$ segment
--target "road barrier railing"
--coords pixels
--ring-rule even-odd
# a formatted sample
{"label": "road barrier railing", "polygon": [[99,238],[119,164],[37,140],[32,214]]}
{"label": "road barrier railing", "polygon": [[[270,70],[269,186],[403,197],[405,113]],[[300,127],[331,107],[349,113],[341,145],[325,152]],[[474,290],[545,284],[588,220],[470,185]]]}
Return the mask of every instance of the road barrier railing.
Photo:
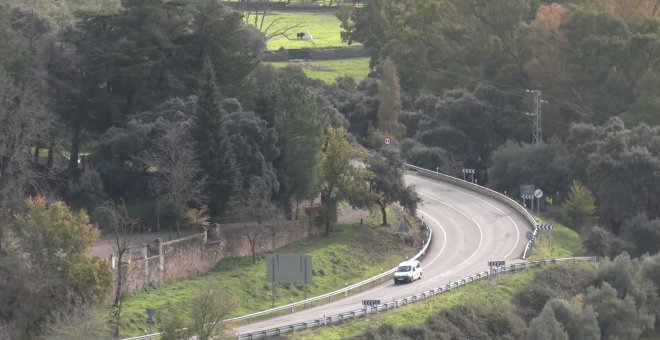
{"label": "road barrier railing", "polygon": [[367,307],[347,312],[324,317],[302,322],[264,330],[246,333],[237,334],[238,340],[251,339],[259,339],[278,335],[304,329],[317,328],[322,326],[340,323],[348,320],[355,319],[374,313],[402,306],[429,298],[485,278],[491,277],[498,274],[507,273],[541,266],[547,264],[567,262],[586,261],[597,261],[599,257],[572,257],[568,258],[562,258],[533,261],[507,265],[500,267],[492,272],[484,271],[448,283],[433,289],[396,300],[394,300],[375,306]]}
{"label": "road barrier railing", "polygon": [[[242,316],[225,320],[224,322],[233,323],[251,322],[265,318],[269,318],[328,303],[358,292],[392,278],[395,268],[394,268],[373,277],[338,290],[297,302]],[[406,169],[418,173],[427,177],[450,183],[485,195],[500,201],[510,206],[525,217],[529,222],[531,226],[536,226],[536,222],[533,216],[523,207],[515,201],[510,198],[495,191],[473,183],[454,177],[415,166],[409,164],[405,164]],[[423,247],[411,260],[418,260],[424,257],[432,240],[432,229],[426,228],[428,232],[428,237]],[[124,339],[122,340],[145,340],[159,337],[163,333],[155,333]],[[531,241],[527,243],[523,256],[523,259],[525,259],[531,246]],[[241,335],[238,339],[247,339]],[[296,329],[300,329],[300,325],[296,325]],[[534,236],[538,232],[534,229]],[[277,334],[277,333],[267,335],[269,336]],[[287,326],[284,328],[289,328],[292,326]],[[281,327],[276,329],[281,331]]]}
{"label": "road barrier railing", "polygon": [[[393,268],[380,274],[365,280],[335,291],[308,299],[255,313],[225,320],[225,322],[236,322],[247,321],[249,324],[252,320],[264,317],[272,317],[275,313],[282,312],[286,313],[293,312],[297,309],[303,308],[308,308],[330,302],[335,298],[343,298],[354,293],[359,292],[373,285],[380,284],[386,280],[391,279],[396,268]],[[417,254],[410,258],[410,260],[417,260],[423,258],[427,251],[432,238],[432,229],[426,228],[428,235],[421,250]]]}
{"label": "road barrier railing", "polygon": [[[258,312],[224,320],[227,323],[236,323],[245,322],[249,323],[255,320],[291,313],[297,310],[309,308],[331,302],[348,296],[361,291],[372,286],[380,284],[385,281],[391,279],[396,268],[393,268],[380,274],[365,280],[335,291],[300,301]],[[432,230],[427,225],[425,229],[428,235],[420,251],[408,260],[420,260],[425,256],[432,239]],[[164,333],[153,333],[124,339],[122,340],[146,340],[156,338]]]}
{"label": "road barrier railing", "polygon": [[[406,169],[428,177],[459,186],[484,195],[499,201],[511,207],[524,217],[529,223],[530,230],[533,231],[534,236],[536,236],[538,231],[536,229],[537,221],[524,207],[514,200],[509,197],[498,192],[477,184],[458,178],[409,164],[405,164]],[[528,240],[522,258],[525,259],[529,253],[534,242]]]}

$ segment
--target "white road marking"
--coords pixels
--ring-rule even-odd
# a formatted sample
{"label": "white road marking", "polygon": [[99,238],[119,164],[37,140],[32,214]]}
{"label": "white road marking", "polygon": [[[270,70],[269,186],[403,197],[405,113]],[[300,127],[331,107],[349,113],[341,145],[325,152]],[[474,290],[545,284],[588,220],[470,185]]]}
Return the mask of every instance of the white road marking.
{"label": "white road marking", "polygon": [[427,213],[419,209],[417,210],[430,219],[436,224],[439,226],[442,231],[444,237],[443,240],[443,244],[440,250],[436,256],[430,262],[426,264],[423,268],[426,268],[437,260],[443,252],[446,246],[447,242],[447,235],[446,231],[442,225],[442,224],[432,217]]}
{"label": "white road marking", "polygon": [[[460,266],[469,261],[473,257],[475,256],[480,249],[483,243],[483,230],[481,226],[478,222],[468,215],[459,209],[452,207],[445,203],[435,198],[425,194],[419,193],[420,195],[425,196],[441,204],[448,206],[463,215],[474,223],[478,227],[480,234],[479,244],[473,253],[466,259],[459,264],[453,267],[455,268]],[[443,273],[432,278],[432,280],[447,274]]]}
{"label": "white road marking", "polygon": [[[490,206],[501,213],[507,217],[512,224],[513,224],[517,231],[516,236],[516,241],[513,247],[503,258],[508,258],[518,245],[520,240],[520,229],[518,225],[509,215],[510,214],[505,214],[502,210],[490,203],[484,200],[479,197],[463,191],[461,193],[476,199]],[[429,181],[415,176],[411,176],[421,181],[433,184],[435,185],[442,186],[439,181]],[[443,186],[447,189],[449,187]]]}

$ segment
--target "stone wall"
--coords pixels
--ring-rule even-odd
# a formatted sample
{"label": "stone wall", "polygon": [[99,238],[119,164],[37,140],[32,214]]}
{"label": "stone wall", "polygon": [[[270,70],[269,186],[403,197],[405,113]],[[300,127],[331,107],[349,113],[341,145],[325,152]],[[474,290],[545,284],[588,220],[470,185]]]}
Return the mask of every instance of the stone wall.
{"label": "stone wall", "polygon": [[[251,255],[251,244],[249,239],[253,239],[255,243],[255,249],[257,253],[271,252],[276,249],[312,235],[318,234],[323,231],[314,220],[297,220],[262,224],[248,223],[221,225],[214,227],[207,231],[181,239],[165,242],[155,241],[154,245],[144,245],[140,252],[140,259],[127,261],[121,265],[124,275],[123,291],[126,293],[139,291],[151,286],[155,286],[183,278],[200,275],[212,270],[220,260],[227,258]],[[111,258],[110,264],[115,274],[116,263]],[[149,248],[155,250],[156,256],[149,256]]]}

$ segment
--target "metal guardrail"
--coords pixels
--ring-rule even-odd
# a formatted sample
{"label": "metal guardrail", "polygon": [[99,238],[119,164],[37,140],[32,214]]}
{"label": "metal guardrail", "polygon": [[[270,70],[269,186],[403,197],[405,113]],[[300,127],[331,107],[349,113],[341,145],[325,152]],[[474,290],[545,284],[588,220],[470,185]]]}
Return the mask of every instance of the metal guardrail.
{"label": "metal guardrail", "polygon": [[[329,301],[333,297],[343,295],[344,297],[349,295],[349,292],[357,290],[361,291],[361,289],[376,282],[384,282],[387,277],[392,275],[397,268],[392,269],[365,280],[338,290],[297,302],[246,315],[225,320],[222,322],[238,322],[247,320],[249,322],[253,319],[266,316],[270,317],[279,312],[295,312],[296,308],[302,306],[304,308],[312,306],[314,302]],[[432,229],[427,227],[428,237],[420,251],[408,260],[418,260],[425,256],[432,239]],[[122,339],[125,340],[147,340],[164,334],[161,332]]]}
{"label": "metal guardrail", "polygon": [[[277,313],[284,312],[295,311],[296,307],[303,306],[303,308],[310,306],[315,302],[324,301],[327,299],[328,303],[332,297],[342,295],[347,296],[349,292],[357,289],[361,289],[379,280],[384,281],[385,278],[393,274],[395,267],[376,276],[336,291],[325,294],[305,300],[258,312],[230,319],[224,320],[224,322],[237,322],[247,320],[248,324],[252,319],[266,316],[270,317]],[[417,172],[428,177],[451,183],[486,195],[496,199],[510,206],[520,213],[535,227],[536,221],[526,209],[510,198],[495,191],[454,177],[436,172],[405,163],[406,168]],[[432,230],[427,228],[429,235],[428,240],[421,251],[410,259],[419,259],[425,254],[432,239]],[[146,335],[123,339],[124,340],[147,340],[162,335],[162,333],[155,333]],[[525,258],[531,245],[531,241],[527,244],[523,255],[523,259]],[[245,339],[242,334],[238,339]],[[534,236],[538,232],[534,229]],[[291,325],[285,327],[287,330]],[[284,328],[276,328],[279,330]],[[275,333],[269,335],[280,334]]]}
{"label": "metal guardrail", "polygon": [[[282,311],[286,311],[295,310],[295,307],[311,305],[315,302],[320,301],[329,300],[333,297],[341,295],[347,296],[349,292],[366,286],[380,280],[382,282],[387,277],[393,274],[396,268],[393,268],[378,275],[344,288],[308,299],[263,311],[242,316],[225,320],[225,322],[234,322],[246,320],[251,321],[251,319],[263,316],[270,316],[274,313]],[[417,254],[410,258],[410,260],[416,260],[425,255],[432,238],[432,230],[427,228],[429,234],[428,238],[423,247]]]}
{"label": "metal guardrail", "polygon": [[597,261],[598,257],[573,257],[571,258],[563,258],[526,262],[504,266],[495,273],[489,273],[488,271],[480,272],[475,274],[449,283],[433,289],[379,305],[351,311],[308,321],[270,329],[248,333],[238,334],[237,337],[239,340],[246,339],[257,339],[275,336],[294,331],[303,329],[316,328],[330,324],[340,323],[347,320],[353,319],[380,311],[398,307],[433,297],[453,289],[496,274],[516,271],[540,266],[550,263],[556,263],[574,261]]}
{"label": "metal guardrail", "polygon": [[[491,189],[451,176],[433,171],[423,168],[408,164],[405,164],[406,169],[417,172],[427,177],[442,180],[440,181],[451,183],[461,187],[469,189],[472,191],[478,192],[508,205],[522,215],[529,223],[535,237],[537,234],[536,226],[537,222],[536,219],[522,206],[517,202],[509,197]],[[533,242],[528,240],[522,258],[525,259],[530,251]]]}

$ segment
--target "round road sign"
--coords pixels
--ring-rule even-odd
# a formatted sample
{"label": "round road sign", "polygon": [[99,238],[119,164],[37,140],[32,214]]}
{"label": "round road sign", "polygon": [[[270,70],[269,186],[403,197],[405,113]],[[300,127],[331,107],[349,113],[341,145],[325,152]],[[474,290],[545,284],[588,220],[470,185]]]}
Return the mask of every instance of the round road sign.
{"label": "round road sign", "polygon": [[386,145],[390,145],[392,141],[390,137],[386,137],[383,139],[383,143]]}
{"label": "round road sign", "polygon": [[541,198],[543,195],[543,191],[540,189],[536,189],[534,192],[534,196],[537,198]]}

